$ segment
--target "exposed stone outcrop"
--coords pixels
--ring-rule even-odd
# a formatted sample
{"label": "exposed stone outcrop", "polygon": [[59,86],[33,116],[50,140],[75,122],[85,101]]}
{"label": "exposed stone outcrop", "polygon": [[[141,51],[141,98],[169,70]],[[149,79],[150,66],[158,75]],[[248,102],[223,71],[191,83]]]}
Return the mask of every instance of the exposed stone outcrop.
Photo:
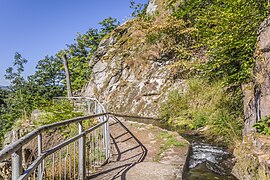
{"label": "exposed stone outcrop", "polygon": [[146,12],[148,15],[152,15],[156,12],[157,8],[157,5],[155,0],[150,0],[146,10]]}
{"label": "exposed stone outcrop", "polygon": [[5,162],[1,162],[0,165],[0,179],[11,179],[11,162],[9,161]]}
{"label": "exposed stone outcrop", "polygon": [[233,172],[239,179],[244,180],[266,180],[270,179],[270,152],[269,154],[270,146],[270,140],[269,136],[265,136],[256,134],[253,127],[256,122],[265,117],[270,116],[270,17],[268,17],[262,24],[258,32],[259,33],[256,51],[255,54],[256,60],[254,72],[255,77],[252,83],[246,84],[242,86],[244,107],[245,123],[243,134],[244,135],[242,144],[236,147],[234,154],[237,160],[233,170]]}
{"label": "exposed stone outcrop", "polygon": [[270,17],[268,17],[262,24],[260,29],[258,33],[259,33],[257,47],[255,55],[256,57],[256,61],[254,73],[255,77],[253,82],[245,85],[243,85],[244,105],[245,122],[244,135],[254,131],[253,125],[261,119],[265,117],[270,115]]}
{"label": "exposed stone outcrop", "polygon": [[233,173],[241,180],[269,180],[270,178],[270,169],[269,171],[270,163],[270,137],[268,137],[256,134],[250,134],[243,139],[243,143],[241,144],[235,149],[234,154],[237,158],[237,161],[233,169]]}
{"label": "exposed stone outcrop", "polygon": [[[98,98],[102,103],[107,105],[106,110],[121,113],[150,116],[157,116],[159,107],[166,98],[169,91],[182,85],[183,81],[173,79],[170,66],[175,60],[167,54],[165,54],[154,45],[147,44],[147,33],[149,25],[141,20],[132,19],[134,20],[129,21],[117,28],[106,38],[101,41],[96,52],[92,57],[89,65],[92,70],[91,78],[84,91],[83,95]],[[164,0],[151,0],[147,9],[148,9],[148,13],[152,14],[156,11],[167,11]]]}

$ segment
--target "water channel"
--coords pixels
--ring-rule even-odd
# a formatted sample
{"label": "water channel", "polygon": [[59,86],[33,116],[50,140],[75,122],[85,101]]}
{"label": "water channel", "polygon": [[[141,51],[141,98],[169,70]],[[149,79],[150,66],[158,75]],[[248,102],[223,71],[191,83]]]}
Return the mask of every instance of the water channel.
{"label": "water channel", "polygon": [[190,155],[188,159],[188,167],[185,179],[188,180],[237,180],[237,178],[232,175],[231,171],[233,164],[233,157],[231,153],[225,148],[213,145],[204,141],[203,138],[199,138],[195,136],[183,135],[186,139],[190,141],[191,145]]}

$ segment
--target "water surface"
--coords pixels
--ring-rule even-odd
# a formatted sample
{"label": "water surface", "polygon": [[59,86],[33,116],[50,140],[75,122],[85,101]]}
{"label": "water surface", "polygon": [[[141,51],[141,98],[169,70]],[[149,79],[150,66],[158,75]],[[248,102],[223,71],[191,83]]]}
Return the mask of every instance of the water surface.
{"label": "water surface", "polygon": [[188,171],[186,175],[186,179],[191,180],[237,180],[237,178],[232,175],[231,172],[233,165],[233,157],[232,155],[226,148],[217,146],[204,142],[203,139],[191,136],[186,138],[191,142],[191,150],[190,155],[188,161]]}

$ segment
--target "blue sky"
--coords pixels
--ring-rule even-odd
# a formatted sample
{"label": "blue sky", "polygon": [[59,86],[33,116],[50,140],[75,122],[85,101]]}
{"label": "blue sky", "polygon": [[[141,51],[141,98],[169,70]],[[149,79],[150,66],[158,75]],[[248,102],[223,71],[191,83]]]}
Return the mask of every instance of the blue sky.
{"label": "blue sky", "polygon": [[[87,31],[90,27],[94,28],[98,28],[98,22],[110,16],[116,18],[121,22],[130,17],[132,11],[129,7],[129,0],[0,0],[0,85],[7,85],[9,82],[4,79],[5,69],[11,66],[14,59],[15,52],[21,53],[23,57],[29,61],[25,66],[25,71],[24,76],[26,76],[34,73],[37,61],[43,58],[47,55],[53,55],[58,51],[66,47],[66,44],[73,43],[77,32],[83,33]],[[135,2],[143,3],[147,3],[147,0],[135,0]]]}

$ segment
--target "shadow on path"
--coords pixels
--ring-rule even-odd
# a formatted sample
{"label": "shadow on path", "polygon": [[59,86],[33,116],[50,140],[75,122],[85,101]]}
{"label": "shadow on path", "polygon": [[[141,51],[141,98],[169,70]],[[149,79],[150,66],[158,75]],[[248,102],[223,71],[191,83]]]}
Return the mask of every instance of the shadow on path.
{"label": "shadow on path", "polygon": [[136,164],[144,161],[147,155],[148,150],[140,141],[119,119],[115,117],[111,117],[110,122],[111,142],[111,146],[112,157],[110,163],[102,167],[101,171],[90,176],[86,179],[121,179],[125,180],[127,172]]}

